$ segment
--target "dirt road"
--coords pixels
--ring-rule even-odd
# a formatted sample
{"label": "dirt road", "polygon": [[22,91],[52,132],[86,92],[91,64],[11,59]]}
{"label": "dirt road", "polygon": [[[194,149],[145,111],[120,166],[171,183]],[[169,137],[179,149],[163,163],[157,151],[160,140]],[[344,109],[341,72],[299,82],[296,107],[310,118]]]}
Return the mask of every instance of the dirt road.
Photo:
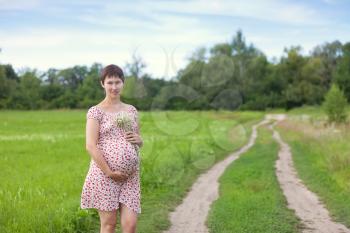
{"label": "dirt road", "polygon": [[[295,214],[300,218],[304,226],[302,232],[307,233],[350,233],[350,230],[343,225],[332,221],[328,211],[320,201],[316,194],[310,191],[302,182],[298,177],[297,173],[294,168],[291,151],[289,145],[282,140],[278,132],[273,129],[273,126],[270,127],[273,131],[273,136],[280,146],[279,157],[275,164],[277,177],[288,203],[288,208],[295,210]],[[275,118],[277,120],[282,120],[286,117],[280,115]],[[270,115],[270,119],[274,119],[274,117]]]}
{"label": "dirt road", "polygon": [[237,151],[230,155],[225,159],[216,164],[205,173],[201,175],[193,185],[191,189],[181,204],[170,214],[171,228],[164,233],[207,233],[208,231],[206,224],[205,224],[210,207],[213,201],[217,199],[219,195],[218,191],[219,187],[218,180],[228,165],[239,157],[243,153],[247,151],[255,142],[257,135],[257,127],[268,122],[266,119],[253,126],[252,133],[250,138],[247,144]]}

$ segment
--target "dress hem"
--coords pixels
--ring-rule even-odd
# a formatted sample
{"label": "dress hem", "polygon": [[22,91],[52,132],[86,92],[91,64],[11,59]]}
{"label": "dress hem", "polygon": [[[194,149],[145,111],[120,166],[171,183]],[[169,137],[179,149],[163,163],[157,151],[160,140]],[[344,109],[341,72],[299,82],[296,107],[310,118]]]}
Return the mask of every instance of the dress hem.
{"label": "dress hem", "polygon": [[[94,209],[104,211],[112,211],[120,209],[119,204],[118,206],[111,209],[102,209],[98,207],[92,206],[82,206],[81,204],[80,208],[83,209]],[[139,211],[137,211],[129,206],[129,205],[123,202],[118,201],[120,202],[117,203],[121,203],[123,204],[128,208],[137,214],[141,214],[141,210]]]}

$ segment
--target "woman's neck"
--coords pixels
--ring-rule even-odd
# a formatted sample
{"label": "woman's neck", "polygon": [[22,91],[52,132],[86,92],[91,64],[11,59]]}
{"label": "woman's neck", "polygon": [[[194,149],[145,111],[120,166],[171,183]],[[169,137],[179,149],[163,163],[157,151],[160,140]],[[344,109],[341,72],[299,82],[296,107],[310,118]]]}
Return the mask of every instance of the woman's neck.
{"label": "woman's neck", "polygon": [[105,97],[105,98],[102,102],[107,105],[121,105],[122,103],[120,99],[120,97],[114,98],[116,99],[110,99],[112,98]]}

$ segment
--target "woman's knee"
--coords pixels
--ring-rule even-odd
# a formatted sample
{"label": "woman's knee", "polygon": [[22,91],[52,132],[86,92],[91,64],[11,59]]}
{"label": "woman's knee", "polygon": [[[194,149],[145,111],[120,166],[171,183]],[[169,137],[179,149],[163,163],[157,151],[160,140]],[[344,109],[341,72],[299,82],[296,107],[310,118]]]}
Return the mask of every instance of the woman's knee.
{"label": "woman's knee", "polygon": [[114,212],[110,212],[100,211],[100,222],[102,227],[113,228],[115,228],[117,223],[117,220],[116,211]]}
{"label": "woman's knee", "polygon": [[136,232],[137,218],[137,214],[132,210],[122,203],[121,206],[120,212],[121,216],[121,226],[123,230],[123,233],[132,233]]}
{"label": "woman's knee", "polygon": [[101,225],[103,228],[114,229],[116,226],[117,222],[114,220],[111,220],[107,221],[101,221]]}
{"label": "woman's knee", "polygon": [[134,221],[123,221],[122,223],[122,227],[123,233],[135,233],[136,231],[136,222]]}
{"label": "woman's knee", "polygon": [[135,216],[131,215],[132,216],[128,215],[127,216],[123,215],[121,221],[121,226],[123,230],[123,233],[132,233],[136,232],[137,218]]}

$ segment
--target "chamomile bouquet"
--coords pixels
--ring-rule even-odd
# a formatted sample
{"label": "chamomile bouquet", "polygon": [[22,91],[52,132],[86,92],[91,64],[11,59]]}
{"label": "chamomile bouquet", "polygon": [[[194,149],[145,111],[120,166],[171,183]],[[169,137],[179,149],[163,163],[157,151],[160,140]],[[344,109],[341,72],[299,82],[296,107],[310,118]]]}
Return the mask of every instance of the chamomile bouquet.
{"label": "chamomile bouquet", "polygon": [[[125,132],[133,131],[132,122],[132,120],[130,116],[127,112],[121,111],[123,112],[119,112],[116,116],[115,121],[116,126],[120,128]],[[137,153],[139,157],[139,146],[135,144],[134,145]]]}

